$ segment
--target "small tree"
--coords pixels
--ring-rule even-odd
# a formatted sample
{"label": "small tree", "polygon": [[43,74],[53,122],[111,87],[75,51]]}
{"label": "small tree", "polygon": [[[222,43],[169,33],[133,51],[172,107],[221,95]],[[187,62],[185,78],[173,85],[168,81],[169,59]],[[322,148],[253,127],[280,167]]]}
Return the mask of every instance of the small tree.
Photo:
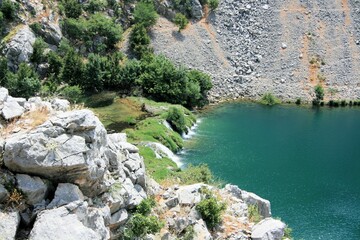
{"label": "small tree", "polygon": [[209,6],[212,11],[214,11],[219,5],[219,0],[209,0]]}
{"label": "small tree", "polygon": [[167,119],[166,119],[170,124],[174,130],[180,134],[187,132],[187,131],[184,114],[179,108],[173,107],[169,109]]}
{"label": "small tree", "polygon": [[64,0],[62,3],[65,9],[65,13],[66,17],[71,18],[77,18],[81,15],[82,11],[82,7],[80,3],[76,0]]}
{"label": "small tree", "polygon": [[6,84],[6,77],[9,70],[8,71],[7,60],[5,57],[0,56],[0,84],[1,86],[5,86]]}
{"label": "small tree", "polygon": [[135,8],[134,13],[135,22],[139,24],[142,24],[147,28],[152,26],[155,25],[156,21],[157,21],[158,15],[153,4],[149,2],[142,1],[137,4]]}
{"label": "small tree", "polygon": [[184,29],[185,29],[185,28],[189,22],[185,15],[181,14],[182,13],[178,13],[175,15],[174,22],[179,28],[179,32]]}
{"label": "small tree", "polygon": [[14,20],[16,16],[16,12],[18,8],[18,7],[17,3],[14,3],[9,0],[3,0],[1,5],[0,10],[3,14],[4,17],[9,20]]}
{"label": "small tree", "polygon": [[42,38],[37,38],[34,43],[33,46],[33,52],[30,58],[30,60],[34,63],[40,64],[43,60],[43,53],[47,45],[43,40]]}
{"label": "small tree", "polygon": [[61,71],[61,78],[63,82],[68,83],[71,85],[78,85],[82,83],[84,68],[81,57],[76,53],[74,49],[70,49],[66,55],[64,59],[64,64]]}
{"label": "small tree", "polygon": [[131,32],[130,39],[130,46],[132,50],[135,54],[137,58],[142,58],[145,54],[153,52],[151,51],[153,50],[149,47],[150,43],[150,38],[147,33],[147,31],[144,25],[142,24],[136,24],[133,28]]}

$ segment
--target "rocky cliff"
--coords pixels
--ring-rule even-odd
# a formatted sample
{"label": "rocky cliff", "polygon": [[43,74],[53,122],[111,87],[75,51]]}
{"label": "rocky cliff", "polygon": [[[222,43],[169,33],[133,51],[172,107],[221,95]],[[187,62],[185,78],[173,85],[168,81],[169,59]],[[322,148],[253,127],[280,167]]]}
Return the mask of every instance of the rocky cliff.
{"label": "rocky cliff", "polygon": [[[91,111],[86,109],[72,110],[66,100],[57,99],[47,102],[39,98],[23,99],[9,97],[6,89],[0,88],[1,101],[0,108],[3,119],[0,142],[1,159],[0,164],[0,239],[65,239],[126,239],[124,232],[128,227],[137,207],[145,198],[153,197],[156,201],[156,205],[150,213],[164,224],[159,233],[146,235],[137,239],[182,239],[191,227],[191,239],[251,239],[280,239],[284,236],[285,223],[271,218],[270,202],[254,194],[241,190],[236,186],[228,185],[222,189],[200,183],[192,185],[182,186],[177,185],[162,187],[146,175],[145,165],[137,147],[127,142],[125,134],[120,133],[108,134],[100,121]],[[226,204],[221,223],[211,231],[207,228],[204,218],[195,207],[204,199],[204,187],[216,195],[219,201]],[[251,206],[255,206],[262,221],[256,224],[252,218]]]}
{"label": "rocky cliff", "polygon": [[218,9],[213,12],[209,12],[205,19],[193,22],[181,33],[177,33],[177,28],[165,19],[160,20],[153,33],[153,45],[157,53],[162,53],[180,63],[193,68],[203,69],[211,74],[214,78],[214,87],[210,95],[213,101],[244,97],[249,98],[257,98],[267,92],[271,92],[285,100],[294,100],[298,98],[305,100],[311,100],[314,96],[313,86],[320,84],[326,89],[326,98],[333,97],[339,99],[360,99],[360,81],[359,77],[360,57],[360,3],[355,0],[338,0],[334,1],[316,0],[311,1],[293,0],[272,1],[234,0],[222,0]]}

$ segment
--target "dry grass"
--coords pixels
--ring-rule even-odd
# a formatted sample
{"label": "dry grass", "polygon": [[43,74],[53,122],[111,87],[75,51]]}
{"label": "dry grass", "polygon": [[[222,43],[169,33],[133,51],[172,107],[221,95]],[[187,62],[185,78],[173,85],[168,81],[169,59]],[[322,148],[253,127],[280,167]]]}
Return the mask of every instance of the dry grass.
{"label": "dry grass", "polygon": [[25,202],[25,198],[23,194],[16,188],[12,188],[14,189],[10,192],[9,197],[5,203],[5,208],[6,210],[17,209],[21,209],[23,205],[24,207]]}
{"label": "dry grass", "polygon": [[46,107],[42,107],[42,108],[35,109],[37,110],[27,112],[17,119],[15,119],[11,122],[5,127],[0,131],[0,136],[4,138],[8,137],[10,134],[18,132],[22,130],[29,131],[44,123],[49,117],[49,111]]}

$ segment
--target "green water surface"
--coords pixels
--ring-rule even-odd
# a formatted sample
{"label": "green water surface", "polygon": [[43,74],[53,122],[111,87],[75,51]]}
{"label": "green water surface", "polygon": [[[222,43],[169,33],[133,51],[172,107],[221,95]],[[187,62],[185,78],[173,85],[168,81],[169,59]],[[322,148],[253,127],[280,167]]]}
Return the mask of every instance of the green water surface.
{"label": "green water surface", "polygon": [[205,114],[196,131],[197,135],[188,142],[187,150],[182,154],[182,158],[185,163],[207,163],[215,175],[226,181],[237,185],[241,188],[255,193],[271,201],[273,216],[280,217],[292,228],[295,239],[311,240],[316,239],[335,239],[360,240],[360,108],[338,108],[334,109],[326,108],[316,109],[299,107],[283,106],[268,107],[256,104],[243,104],[227,104],[217,108]]}

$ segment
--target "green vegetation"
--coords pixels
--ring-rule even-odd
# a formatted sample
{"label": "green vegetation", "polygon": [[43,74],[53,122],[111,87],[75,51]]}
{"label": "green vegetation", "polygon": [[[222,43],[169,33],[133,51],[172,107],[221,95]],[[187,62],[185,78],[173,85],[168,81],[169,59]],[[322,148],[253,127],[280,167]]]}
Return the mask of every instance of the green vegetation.
{"label": "green vegetation", "polygon": [[16,17],[17,12],[19,7],[18,3],[14,3],[10,0],[3,0],[1,6],[0,5],[0,10],[2,14],[3,18],[4,20],[4,18],[8,20],[14,20]]}
{"label": "green vegetation", "polygon": [[292,229],[288,226],[287,225],[284,231],[284,234],[283,239],[293,239],[292,234]]}
{"label": "green vegetation", "polygon": [[323,87],[319,84],[314,87],[315,95],[316,96],[314,100],[313,101],[313,105],[318,106],[319,106],[324,97],[324,91]]}
{"label": "green vegetation", "polygon": [[154,234],[160,231],[160,229],[165,225],[159,221],[157,217],[148,215],[151,213],[151,208],[155,206],[155,201],[152,199],[144,199],[137,207],[134,215],[132,215],[130,219],[127,223],[125,227],[124,234],[124,239],[144,238],[146,234]]}
{"label": "green vegetation", "polygon": [[62,5],[63,5],[66,17],[70,18],[74,18],[75,19],[79,18],[82,12],[82,7],[80,3],[76,0],[64,0],[62,1]]}
{"label": "green vegetation", "polygon": [[134,15],[135,23],[143,25],[146,28],[148,28],[152,26],[156,23],[158,16],[156,12],[155,8],[152,2],[150,1],[140,1],[136,6],[134,11]]}
{"label": "green vegetation", "polygon": [[149,54],[153,52],[153,50],[149,47],[150,43],[150,38],[147,32],[146,27],[142,24],[136,24],[133,28],[131,32],[130,39],[130,46],[133,52],[136,56],[136,57],[140,59],[147,54]]}
{"label": "green vegetation", "polygon": [[297,105],[301,105],[301,98],[298,98],[295,103]]}
{"label": "green vegetation", "polygon": [[185,28],[188,24],[189,22],[185,15],[184,15],[181,13],[177,13],[175,16],[174,20],[173,20],[175,24],[179,27],[179,32],[184,29],[185,29]]}
{"label": "green vegetation", "polygon": [[184,229],[184,233],[185,232],[182,237],[179,238],[179,240],[190,240],[197,239],[195,238],[197,234],[196,233],[192,225],[190,225]]}
{"label": "green vegetation", "polygon": [[262,104],[271,106],[281,103],[281,101],[276,97],[270,93],[265,93],[261,99],[260,102]]}
{"label": "green vegetation", "polygon": [[47,45],[43,40],[42,38],[37,38],[34,43],[33,46],[33,53],[30,58],[30,61],[38,64],[42,62],[44,58],[44,51],[47,46]]}
{"label": "green vegetation", "polygon": [[214,11],[217,7],[218,9],[219,4],[219,0],[208,0],[208,3],[211,10]]}
{"label": "green vegetation", "polygon": [[198,210],[206,224],[209,229],[212,229],[222,221],[221,216],[222,212],[226,209],[226,205],[223,203],[219,202],[219,200],[214,196],[212,194],[209,190],[202,189],[203,191],[203,198],[196,206],[196,210]]}
{"label": "green vegetation", "polygon": [[93,14],[96,12],[103,11],[105,10],[107,6],[107,2],[104,0],[90,0],[85,6],[85,10]]}
{"label": "green vegetation", "polygon": [[262,218],[260,214],[259,209],[257,205],[248,205],[248,217],[250,221],[256,223],[260,222]]}
{"label": "green vegetation", "polygon": [[189,165],[184,169],[180,171],[173,173],[173,179],[176,179],[178,183],[186,185],[191,184],[193,184],[201,182],[207,184],[216,184],[217,186],[217,182],[209,168],[206,164],[201,164],[196,166],[192,165]]}
{"label": "green vegetation", "polygon": [[179,108],[173,107],[169,109],[168,114],[166,119],[170,124],[174,131],[178,132],[180,134],[186,133],[188,132],[187,127],[185,122],[185,118],[184,114]]}

